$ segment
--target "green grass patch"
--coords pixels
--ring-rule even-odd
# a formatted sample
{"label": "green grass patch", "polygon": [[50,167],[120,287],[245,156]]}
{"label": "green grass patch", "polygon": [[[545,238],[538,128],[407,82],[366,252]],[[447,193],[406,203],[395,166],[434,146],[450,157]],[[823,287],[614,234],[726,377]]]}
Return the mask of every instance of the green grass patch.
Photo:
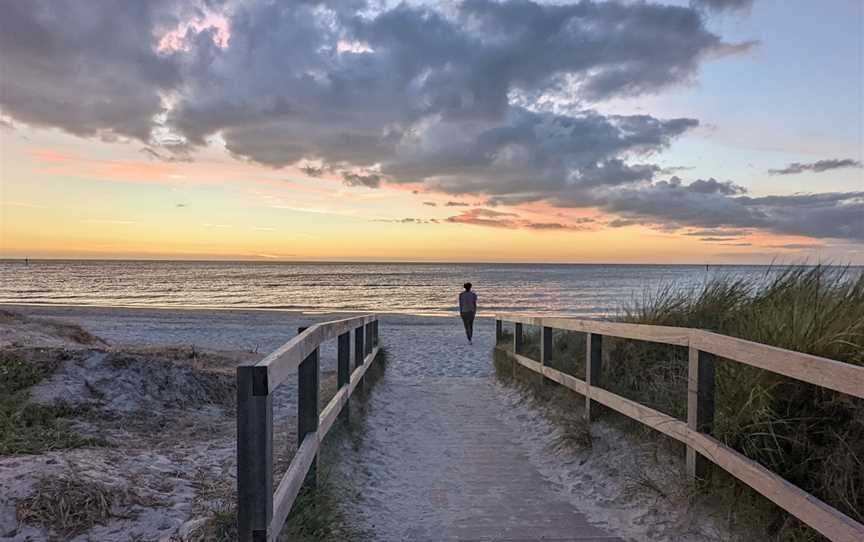
{"label": "green grass patch", "polygon": [[80,414],[80,410],[60,405],[37,405],[29,402],[29,388],[38,383],[50,373],[50,369],[42,365],[32,364],[10,356],[0,356],[0,455],[27,454],[38,454],[53,450],[104,444],[99,439],[85,438],[71,431],[68,422],[64,418]]}

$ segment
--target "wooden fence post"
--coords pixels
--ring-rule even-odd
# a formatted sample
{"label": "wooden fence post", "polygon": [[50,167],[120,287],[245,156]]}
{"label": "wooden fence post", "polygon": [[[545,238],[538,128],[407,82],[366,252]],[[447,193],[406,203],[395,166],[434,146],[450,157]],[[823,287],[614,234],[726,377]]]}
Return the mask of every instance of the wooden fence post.
{"label": "wooden fence post", "polygon": [[597,418],[597,409],[592,412],[591,395],[591,387],[595,386],[599,387],[601,382],[602,358],[602,335],[591,333],[586,333],[586,376],[587,390],[585,407],[586,411],[586,418],[590,421]]}
{"label": "wooden fence post", "polygon": [[[337,383],[340,391],[350,382],[351,371],[350,366],[350,331],[339,335],[337,346]],[[350,397],[346,397],[345,403],[340,414],[340,415],[346,422],[350,417]]]}
{"label": "wooden fence post", "polygon": [[[365,327],[362,325],[355,329],[354,367],[355,370],[364,363],[365,355],[365,346],[364,342],[365,334]],[[361,392],[364,388],[365,378],[361,378],[359,385]]]}
{"label": "wooden fence post", "polygon": [[496,336],[495,334],[496,340],[495,342],[496,346],[500,343],[502,338],[503,332],[503,324],[502,320],[498,319],[496,319]]}
{"label": "wooden fence post", "polygon": [[267,368],[246,365],[237,367],[237,469],[238,505],[237,516],[238,538],[241,542],[269,541],[269,528],[273,512],[272,448],[272,399],[268,389]]}
{"label": "wooden fence post", "polygon": [[373,350],[374,346],[373,341],[373,335],[372,322],[365,324],[365,347],[366,345],[365,355],[371,354]]}
{"label": "wooden fence post", "polygon": [[524,339],[523,334],[523,324],[519,323],[514,323],[514,344],[513,349],[515,354],[521,353],[523,346]]}
{"label": "wooden fence post", "polygon": [[[298,449],[306,436],[317,431],[319,423],[319,348],[316,347],[300,364],[298,368],[298,416],[297,445]],[[318,481],[318,455],[317,452],[311,465],[304,483],[307,488],[316,488]],[[302,333],[306,328],[302,327],[297,330]]]}
{"label": "wooden fence post", "polygon": [[363,363],[365,355],[364,336],[364,328],[362,325],[355,329],[354,368],[360,367]]}
{"label": "wooden fence post", "polygon": [[[697,347],[689,346],[687,422],[690,429],[710,435],[713,429],[715,405],[715,358],[712,354],[701,351]],[[686,450],[686,466],[688,475],[692,480],[705,479],[709,476],[711,461],[700,455],[692,448],[688,446]]]}
{"label": "wooden fence post", "polygon": [[[543,367],[548,366],[551,361],[553,346],[553,330],[551,327],[541,326],[540,339],[540,362]],[[541,372],[541,385],[545,384],[546,378]]]}

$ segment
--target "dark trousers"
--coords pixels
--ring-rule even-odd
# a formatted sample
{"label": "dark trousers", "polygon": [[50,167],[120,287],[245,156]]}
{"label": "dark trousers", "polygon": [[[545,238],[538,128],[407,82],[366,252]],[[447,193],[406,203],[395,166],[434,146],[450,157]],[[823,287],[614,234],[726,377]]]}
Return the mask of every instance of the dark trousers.
{"label": "dark trousers", "polygon": [[465,329],[466,334],[468,339],[472,341],[473,335],[473,325],[476,313],[475,311],[470,311],[468,312],[462,312],[460,313]]}

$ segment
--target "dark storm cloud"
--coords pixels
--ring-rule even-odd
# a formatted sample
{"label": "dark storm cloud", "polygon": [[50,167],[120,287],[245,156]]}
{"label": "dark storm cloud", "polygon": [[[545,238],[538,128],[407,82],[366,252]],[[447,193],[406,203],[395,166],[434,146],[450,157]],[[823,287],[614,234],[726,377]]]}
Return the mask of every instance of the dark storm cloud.
{"label": "dark storm cloud", "polygon": [[[2,6],[0,107],[5,115],[30,124],[59,127],[78,135],[129,136],[148,142],[155,153],[154,130],[170,130],[191,146],[203,146],[218,133],[233,156],[275,167],[314,162],[304,170],[311,175],[376,167],[379,177],[343,175],[349,183],[377,186],[381,182],[426,182],[435,190],[510,193],[515,185],[536,184],[538,192],[553,190],[563,179],[576,178],[587,184],[619,183],[649,177],[654,166],[626,166],[622,154],[656,151],[697,121],[690,119],[659,120],[649,116],[605,117],[584,108],[584,102],[649,92],[693,80],[701,61],[732,46],[709,31],[697,10],[656,4],[626,4],[587,1],[571,5],[548,5],[522,0],[505,1],[469,0],[443,5],[381,7],[358,0],[346,2],[308,1],[283,3],[256,1],[185,3],[169,1],[129,2],[11,1]],[[563,116],[528,108],[541,95],[565,101],[583,112]],[[183,24],[205,14],[205,8],[226,18],[230,39],[220,43],[218,29]],[[175,47],[160,49],[160,38],[173,31]],[[499,173],[509,165],[519,167],[499,184]]]}
{"label": "dark storm cloud", "polygon": [[705,192],[706,183],[692,189],[696,182],[686,185],[679,180],[672,180],[627,187],[593,194],[593,205],[605,211],[619,215],[626,225],[639,224],[652,225],[659,224],[666,228],[674,227],[719,228],[756,228],[780,234],[809,236],[819,238],[841,238],[864,241],[864,192],[801,194],[785,196],[768,196],[756,198],[728,193],[734,186],[716,186],[713,192]]}
{"label": "dark storm cloud", "polygon": [[[565,6],[542,5],[526,1],[492,2],[473,0],[442,7],[404,5],[363,14],[313,2],[284,4],[245,3],[230,11],[231,40],[228,48],[213,47],[211,39],[189,39],[188,84],[167,116],[170,125],[194,143],[203,144],[208,135],[220,132],[232,154],[279,168],[308,158],[338,170],[379,165],[383,178],[391,182],[428,181],[430,187],[455,193],[496,187],[501,164],[512,160],[524,166],[518,178],[504,182],[545,182],[571,174],[590,176],[597,162],[617,158],[622,152],[657,149],[658,129],[673,137],[682,131],[649,116],[607,118],[588,112],[566,117],[532,111],[512,103],[512,96],[555,95],[574,103],[653,91],[692,79],[701,60],[728,46],[706,29],[699,14],[692,9],[648,4],[584,3]],[[623,175],[644,175],[618,166]],[[678,124],[696,125],[692,119],[677,119]]]}
{"label": "dark storm cloud", "polygon": [[782,175],[797,174],[805,172],[822,172],[836,169],[849,168],[860,168],[864,167],[861,161],[847,158],[848,159],[836,159],[822,160],[811,163],[792,163],[781,169],[773,169],[768,172],[773,175]]}
{"label": "dark storm cloud", "polygon": [[170,1],[120,2],[97,0],[88,2],[42,0],[9,0],[0,5],[0,106],[4,114],[31,125],[59,128],[79,136],[126,137],[148,142],[155,126],[154,117],[164,110],[162,94],[177,88],[183,78],[178,54],[157,52],[159,37],[177,26],[180,20],[194,11],[193,4],[176,4]]}

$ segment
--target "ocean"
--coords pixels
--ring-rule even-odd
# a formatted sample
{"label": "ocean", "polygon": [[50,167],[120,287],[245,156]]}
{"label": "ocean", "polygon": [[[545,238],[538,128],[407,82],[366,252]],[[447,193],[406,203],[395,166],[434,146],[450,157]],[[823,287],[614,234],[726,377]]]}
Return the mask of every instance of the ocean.
{"label": "ocean", "polygon": [[282,263],[256,262],[41,260],[8,260],[0,261],[0,303],[143,307],[169,307],[296,310],[316,312],[365,311],[426,315],[453,314],[463,282],[472,282],[478,295],[481,313],[501,311],[539,311],[586,317],[609,315],[663,286],[684,289],[697,288],[710,278],[721,275],[762,277],[772,269],[764,266],[548,264],[352,263]]}

